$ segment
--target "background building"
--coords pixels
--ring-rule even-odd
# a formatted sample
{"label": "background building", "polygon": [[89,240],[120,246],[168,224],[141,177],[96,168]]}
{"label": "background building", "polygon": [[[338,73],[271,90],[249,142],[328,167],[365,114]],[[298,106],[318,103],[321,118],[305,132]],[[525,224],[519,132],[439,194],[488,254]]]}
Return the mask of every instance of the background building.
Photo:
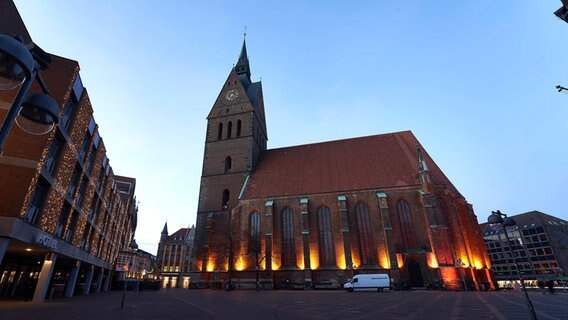
{"label": "background building", "polygon": [[472,207],[437,166],[410,131],[393,133],[277,149],[267,150],[268,137],[261,82],[252,82],[246,46],[243,42],[240,58],[230,73],[209,113],[196,227],[196,272],[192,279],[205,285],[229,282],[237,287],[254,287],[337,288],[355,273],[388,273],[398,287],[435,287],[443,285],[456,290],[464,285],[479,289],[493,287],[489,261]]}
{"label": "background building", "polygon": [[162,231],[158,248],[157,260],[158,276],[161,281],[161,287],[166,288],[189,288],[190,282],[190,274],[192,270],[192,260],[195,231],[195,227],[187,228],[182,228],[168,236],[167,221]]}
{"label": "background building", "polygon": [[120,252],[117,259],[116,268],[117,274],[116,276],[119,281],[123,281],[128,279],[143,280],[154,280],[156,276],[154,271],[156,266],[156,256],[143,250],[136,249],[134,250],[125,250]]}
{"label": "background building", "polygon": [[[500,287],[511,287],[514,280],[518,280],[520,275],[525,279],[528,286],[535,286],[538,280],[549,281],[547,280],[567,281],[568,261],[568,221],[537,211],[532,211],[512,216],[517,226],[506,227],[510,241],[508,244],[502,226],[496,226],[485,223],[480,225],[496,279]],[[517,265],[513,259],[510,249],[512,249]]]}
{"label": "background building", "polygon": [[[137,206],[134,195],[135,189],[135,179],[115,175],[109,163],[104,143],[99,133],[87,92],[82,83],[79,72],[79,64],[75,61],[43,52],[32,40],[12,1],[0,0],[0,33],[10,35],[20,35],[27,46],[40,53],[48,69],[41,72],[45,81],[60,109],[60,121],[55,129],[43,136],[33,136],[13,126],[0,159],[0,297],[33,297],[33,301],[42,301],[47,297],[71,297],[75,294],[85,294],[107,290],[118,254],[132,239],[136,228]],[[17,91],[0,91],[0,119],[4,119]],[[34,83],[31,92],[40,92],[39,86]]]}

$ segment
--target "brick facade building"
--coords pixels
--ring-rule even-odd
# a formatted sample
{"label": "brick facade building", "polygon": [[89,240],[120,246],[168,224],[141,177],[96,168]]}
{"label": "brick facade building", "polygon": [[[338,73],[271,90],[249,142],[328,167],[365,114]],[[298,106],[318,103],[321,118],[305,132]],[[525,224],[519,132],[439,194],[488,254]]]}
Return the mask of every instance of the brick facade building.
{"label": "brick facade building", "polygon": [[[0,297],[18,298],[33,297],[33,301],[42,301],[46,298],[64,297],[108,290],[112,272],[119,252],[128,246],[133,237],[136,225],[137,207],[134,195],[136,181],[132,178],[115,175],[109,163],[104,144],[93,116],[93,108],[80,78],[78,62],[50,54],[45,54],[50,66],[41,73],[60,110],[60,122],[49,134],[37,136],[31,135],[13,126],[0,159]],[[32,40],[12,1],[0,0],[0,33],[12,36],[17,34],[22,36],[24,44],[32,48],[39,48]],[[0,118],[3,122],[17,91],[0,91]],[[42,92],[36,82],[31,92]]]}
{"label": "brick facade building", "polygon": [[494,287],[490,264],[472,207],[452,184],[409,131],[267,150],[268,139],[261,82],[252,82],[245,42],[238,61],[230,73],[207,118],[208,122],[196,227],[195,270],[192,279],[206,286],[230,283],[237,287],[259,286],[263,287],[336,288],[356,273],[389,273],[397,287],[445,287],[457,289],[465,285],[478,289]]}
{"label": "brick facade building", "polygon": [[193,249],[195,233],[195,227],[187,228],[182,228],[170,235],[168,235],[167,221],[162,231],[158,247],[157,260],[158,278],[160,279],[162,288],[188,288],[190,284],[190,274],[192,266],[191,262],[191,258],[193,254]]}

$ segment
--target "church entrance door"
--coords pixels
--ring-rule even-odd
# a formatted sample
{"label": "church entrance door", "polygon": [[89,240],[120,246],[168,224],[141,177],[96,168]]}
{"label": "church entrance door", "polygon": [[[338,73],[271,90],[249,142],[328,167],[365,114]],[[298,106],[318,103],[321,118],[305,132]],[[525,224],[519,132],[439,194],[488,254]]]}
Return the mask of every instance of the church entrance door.
{"label": "church entrance door", "polygon": [[422,287],[424,286],[423,279],[421,271],[420,266],[416,261],[412,260],[408,263],[408,271],[410,279],[410,283],[411,287]]}

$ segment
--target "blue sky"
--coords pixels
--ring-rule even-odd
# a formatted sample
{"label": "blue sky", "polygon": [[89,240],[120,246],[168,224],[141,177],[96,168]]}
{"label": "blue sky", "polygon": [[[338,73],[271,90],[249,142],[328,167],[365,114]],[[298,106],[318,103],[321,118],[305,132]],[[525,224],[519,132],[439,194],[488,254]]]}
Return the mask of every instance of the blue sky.
{"label": "blue sky", "polygon": [[512,215],[536,209],[568,220],[568,206],[565,199],[568,186],[568,95],[556,92],[555,85],[568,85],[566,63],[568,24],[553,16],[561,1],[504,0],[500,1],[275,1],[116,1],[16,0],[16,5],[34,41],[48,52],[79,61],[82,80],[89,93],[97,123],[115,174],[136,177],[140,211],[136,238],[140,248],[155,253],[163,225],[167,219],[170,233],[195,223],[207,115],[240,52],[245,25],[247,29],[247,47],[254,82],[262,78],[270,148],[407,130],[411,131],[474,208],[480,222],[485,222],[492,209]]}

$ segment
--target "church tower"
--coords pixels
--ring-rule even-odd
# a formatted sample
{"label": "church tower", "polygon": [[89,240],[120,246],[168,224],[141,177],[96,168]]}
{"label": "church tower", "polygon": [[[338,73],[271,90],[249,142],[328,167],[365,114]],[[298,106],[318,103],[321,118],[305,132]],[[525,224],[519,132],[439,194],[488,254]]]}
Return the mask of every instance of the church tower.
{"label": "church tower", "polygon": [[246,41],[243,41],[241,52],[238,60],[224,83],[216,100],[207,118],[208,123],[207,128],[198,206],[195,244],[196,248],[195,262],[202,271],[214,264],[216,269],[227,263],[225,254],[229,245],[227,242],[229,237],[229,213],[237,204],[240,193],[248,177],[254,170],[262,151],[266,150],[267,144],[267,132],[261,82],[251,82],[251,72],[246,47]]}

